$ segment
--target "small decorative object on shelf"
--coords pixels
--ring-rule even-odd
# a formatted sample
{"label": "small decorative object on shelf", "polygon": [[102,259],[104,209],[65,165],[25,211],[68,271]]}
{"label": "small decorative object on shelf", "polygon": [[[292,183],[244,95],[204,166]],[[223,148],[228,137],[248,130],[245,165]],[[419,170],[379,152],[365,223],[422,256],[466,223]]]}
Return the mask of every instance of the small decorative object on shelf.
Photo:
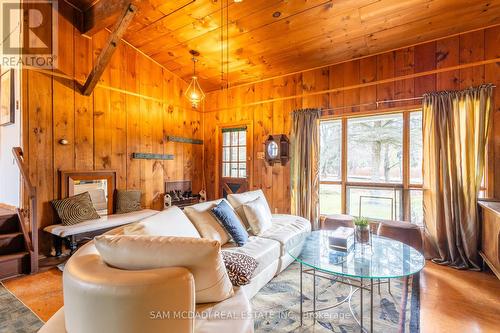
{"label": "small decorative object on shelf", "polygon": [[362,255],[365,254],[371,254],[371,237],[369,221],[366,217],[355,217],[353,221],[355,227],[354,232],[354,236],[356,251],[360,251]]}
{"label": "small decorative object on shelf", "polygon": [[265,143],[265,158],[271,167],[275,163],[279,163],[284,166],[286,165],[289,159],[289,140],[286,135],[282,134],[278,135],[270,135]]}
{"label": "small decorative object on shelf", "polygon": [[207,194],[205,190],[203,188],[199,193],[200,198],[199,201],[202,202],[206,202],[207,200]]}

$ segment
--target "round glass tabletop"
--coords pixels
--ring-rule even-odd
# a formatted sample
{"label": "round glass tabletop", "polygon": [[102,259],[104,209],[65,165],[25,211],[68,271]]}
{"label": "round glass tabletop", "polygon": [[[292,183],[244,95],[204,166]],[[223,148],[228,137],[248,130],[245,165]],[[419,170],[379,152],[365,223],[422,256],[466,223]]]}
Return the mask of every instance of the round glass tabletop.
{"label": "round glass tabletop", "polygon": [[317,270],[332,274],[358,278],[395,278],[407,276],[414,274],[422,270],[425,264],[425,260],[422,254],[412,247],[398,241],[376,235],[372,235],[372,245],[368,252],[362,253],[353,247],[350,251],[346,252],[335,250],[330,247],[330,237],[334,231],[326,230],[318,230],[310,233],[305,242],[303,250],[298,256],[288,252],[293,258],[304,265],[308,266]]}

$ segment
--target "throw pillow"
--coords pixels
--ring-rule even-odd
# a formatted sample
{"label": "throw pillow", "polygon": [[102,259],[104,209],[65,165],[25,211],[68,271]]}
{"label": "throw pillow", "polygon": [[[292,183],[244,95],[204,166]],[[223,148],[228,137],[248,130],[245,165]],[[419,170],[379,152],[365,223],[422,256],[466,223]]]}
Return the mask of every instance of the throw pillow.
{"label": "throw pillow", "polygon": [[231,239],[227,232],[212,213],[211,210],[213,208],[224,199],[220,200],[200,203],[185,208],[184,212],[191,221],[201,236],[202,238],[206,238],[219,241],[223,245],[227,243]]}
{"label": "throw pillow", "polygon": [[193,275],[195,282],[196,303],[219,302],[233,296],[233,287],[226,271],[222,257],[220,242],[212,240],[199,238],[132,235],[122,235],[116,236],[102,235],[95,238],[95,245],[104,262],[111,266],[121,269],[130,270],[144,270],[171,267],[186,267]]}
{"label": "throw pillow", "polygon": [[266,208],[266,203],[262,197],[257,197],[256,199],[243,204],[243,209],[248,222],[252,230],[255,235],[261,235],[265,231],[272,227],[272,216]]}
{"label": "throw pillow", "polygon": [[56,211],[62,225],[74,225],[86,221],[100,218],[92,203],[90,195],[87,191],[64,199],[51,201],[52,205]]}
{"label": "throw pillow", "polygon": [[228,202],[230,203],[242,220],[246,227],[250,227],[244,212],[243,208],[243,204],[256,199],[256,198],[261,197],[265,202],[265,206],[269,213],[272,214],[264,193],[261,189],[257,190],[241,193],[233,194],[229,194],[227,197]]}
{"label": "throw pillow", "polygon": [[244,254],[227,251],[222,251],[222,255],[227,272],[230,280],[234,286],[241,286],[250,283],[250,279],[258,265],[258,262],[252,257]]}
{"label": "throw pillow", "polygon": [[211,210],[214,215],[217,219],[223,226],[225,230],[229,233],[234,241],[238,246],[243,246],[248,240],[248,234],[239,218],[236,213],[229,204],[224,199],[220,203]]}
{"label": "throw pillow", "polygon": [[126,235],[134,235],[169,236],[185,237],[200,238],[200,235],[196,229],[180,208],[176,206],[172,206],[152,216],[146,218],[136,223],[125,226],[122,232]]}
{"label": "throw pillow", "polygon": [[115,213],[118,214],[126,213],[141,210],[141,191],[137,190],[117,190],[116,195]]}

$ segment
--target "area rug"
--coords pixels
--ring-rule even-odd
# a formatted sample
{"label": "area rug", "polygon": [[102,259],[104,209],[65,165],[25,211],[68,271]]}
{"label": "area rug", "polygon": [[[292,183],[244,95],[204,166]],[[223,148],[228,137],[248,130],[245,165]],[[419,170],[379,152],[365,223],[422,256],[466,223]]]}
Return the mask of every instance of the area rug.
{"label": "area rug", "polygon": [[[359,290],[353,294],[351,304],[355,317],[351,314],[348,301],[337,307],[323,311],[316,316],[316,324],[312,314],[305,314],[303,325],[300,327],[300,264],[294,263],[265,286],[252,300],[252,306],[255,318],[255,333],[272,332],[293,332],[297,333],[308,332],[334,332],[339,333],[360,332],[360,327],[356,321],[360,312],[360,297]],[[391,279],[391,293],[389,293],[388,284],[382,284],[378,294],[378,288],[374,287],[373,313],[374,319],[374,332],[384,332],[419,333],[420,298],[419,291],[419,275],[417,274],[406,282],[402,279]],[[324,308],[339,302],[347,297],[351,291],[349,286],[338,282],[316,278],[317,308]],[[304,302],[303,307],[304,311],[312,310],[313,286],[313,277],[303,273]],[[370,308],[369,303],[370,299],[367,290],[364,294],[363,309],[364,327],[369,331]]]}
{"label": "area rug", "polygon": [[19,333],[28,333],[37,332],[43,325],[43,321],[37,316],[17,298],[12,294],[0,283],[0,332]]}

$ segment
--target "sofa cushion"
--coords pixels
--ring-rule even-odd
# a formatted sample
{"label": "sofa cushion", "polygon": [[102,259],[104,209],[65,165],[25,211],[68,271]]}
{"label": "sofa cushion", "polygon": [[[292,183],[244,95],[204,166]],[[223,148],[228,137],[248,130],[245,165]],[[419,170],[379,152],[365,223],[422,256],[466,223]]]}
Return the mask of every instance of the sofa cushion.
{"label": "sofa cushion", "polygon": [[115,203],[116,208],[115,213],[118,214],[141,210],[141,190],[117,190],[116,193],[116,205]]}
{"label": "sofa cushion", "polygon": [[244,212],[243,208],[243,204],[256,199],[259,197],[263,198],[266,204],[266,209],[270,215],[271,214],[271,210],[266,199],[263,191],[259,189],[259,190],[250,191],[242,193],[234,194],[228,194],[227,199],[232,206],[241,218],[246,227],[249,228],[250,226]]}
{"label": "sofa cushion", "polygon": [[222,246],[230,240],[230,236],[220,223],[212,213],[211,210],[224,199],[220,199],[218,200],[196,204],[185,208],[184,212],[191,221],[201,236],[201,237],[219,241]]}
{"label": "sofa cushion", "polygon": [[123,231],[123,234],[128,235],[141,235],[164,236],[191,237],[196,238],[202,238],[191,222],[182,211],[181,209],[175,206],[169,208],[157,213],[158,214],[146,218],[139,222],[126,226]]}
{"label": "sofa cushion", "polygon": [[260,237],[271,239],[277,241],[281,244],[281,256],[285,255],[289,249],[295,248],[298,245],[306,238],[311,229],[311,225],[309,221],[301,217],[292,215],[280,214],[274,214],[272,220],[272,227],[264,232]]}
{"label": "sofa cushion", "polygon": [[193,332],[200,333],[212,333],[217,332],[224,333],[228,332],[235,333],[254,333],[254,322],[251,305],[245,292],[240,288],[236,288],[234,296],[222,302],[209,304],[196,304],[196,318],[194,322],[195,327]]}
{"label": "sofa cushion", "polygon": [[259,197],[255,199],[244,204],[243,205],[243,210],[249,224],[254,235],[260,235],[272,226],[272,216],[270,212],[267,208],[267,203],[263,197]]}
{"label": "sofa cushion", "polygon": [[226,200],[220,200],[222,201],[218,204],[211,210],[213,214],[222,225],[232,238],[238,246],[243,246],[248,239],[248,233],[245,229],[240,219],[236,213]]}
{"label": "sofa cushion", "polygon": [[253,257],[240,253],[229,251],[222,251],[223,260],[229,277],[231,281],[234,286],[240,286],[248,284],[254,272],[258,265],[257,261]]}
{"label": "sofa cushion", "polygon": [[127,270],[143,270],[178,266],[187,268],[193,275],[195,281],[196,297],[196,303],[219,302],[233,295],[232,284],[228,276],[221,254],[219,242],[213,240],[182,237],[142,236],[131,235],[111,236],[103,235],[95,237],[95,245],[105,263],[114,267]]}
{"label": "sofa cushion", "polygon": [[275,261],[279,259],[280,255],[280,245],[277,241],[260,237],[254,236],[250,236],[247,243],[243,247],[238,247],[233,243],[227,243],[223,248],[224,251],[230,251],[247,255],[253,257],[257,261],[258,265],[253,275],[254,276],[258,275],[262,271],[268,266],[272,264]]}
{"label": "sofa cushion", "polygon": [[86,192],[69,197],[59,200],[54,200],[50,202],[56,211],[59,218],[62,224],[66,226],[73,225],[90,220],[99,219],[100,217],[97,212],[93,205],[89,192]]}

